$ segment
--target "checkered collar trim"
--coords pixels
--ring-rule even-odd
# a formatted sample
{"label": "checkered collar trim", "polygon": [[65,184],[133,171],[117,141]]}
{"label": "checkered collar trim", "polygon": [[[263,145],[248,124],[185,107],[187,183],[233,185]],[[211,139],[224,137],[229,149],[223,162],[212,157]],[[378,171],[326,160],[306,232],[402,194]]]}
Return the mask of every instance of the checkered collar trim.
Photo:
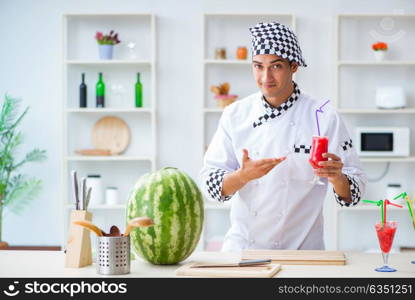
{"label": "checkered collar trim", "polygon": [[299,89],[297,84],[294,81],[294,90],[290,97],[283,103],[279,106],[278,107],[274,107],[266,101],[265,97],[263,95],[261,99],[262,103],[262,104],[265,109],[265,114],[260,117],[253,123],[253,127],[255,128],[261,125],[270,120],[280,116],[286,111],[293,106],[296,101],[298,100],[301,93],[300,89]]}

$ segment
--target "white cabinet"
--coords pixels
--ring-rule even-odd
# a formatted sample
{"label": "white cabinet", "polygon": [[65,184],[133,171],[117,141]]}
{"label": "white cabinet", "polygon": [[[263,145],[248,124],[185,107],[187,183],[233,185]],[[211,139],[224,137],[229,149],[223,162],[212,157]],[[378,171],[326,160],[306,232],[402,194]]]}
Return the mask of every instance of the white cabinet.
{"label": "white cabinet", "polygon": [[[337,109],[342,115],[351,136],[355,140],[355,128],[369,126],[398,126],[409,127],[411,131],[411,156],[398,158],[362,158],[361,162],[369,178],[377,178],[388,168],[386,175],[380,179],[368,183],[365,199],[377,200],[386,198],[386,187],[388,183],[402,183],[402,190],[413,196],[415,192],[412,179],[412,168],[414,167],[415,125],[412,118],[415,111],[415,54],[413,46],[415,42],[415,15],[398,14],[382,15],[343,14],[336,17],[335,28],[335,71],[334,102]],[[374,224],[380,219],[379,208],[370,206],[361,203],[356,208],[341,208],[335,205],[334,235],[336,247],[343,250],[370,250],[379,248],[374,228]],[[402,86],[406,94],[408,108],[395,110],[383,110],[376,108],[375,100],[376,88],[383,86]],[[388,207],[389,217],[399,222],[398,233],[395,238],[394,246],[414,246],[415,242],[407,208],[397,209]],[[386,42],[389,48],[383,61],[376,61],[371,45],[378,41]]]}
{"label": "white cabinet", "polygon": [[[66,246],[66,238],[69,220],[69,211],[74,208],[70,170],[77,170],[78,178],[85,177],[89,174],[101,174],[103,189],[113,185],[119,189],[119,204],[115,205],[100,204],[89,208],[93,215],[93,222],[108,232],[111,225],[116,225],[123,231],[125,227],[126,203],[130,189],[141,175],[156,170],[157,156],[157,126],[156,113],[157,109],[156,82],[156,17],[151,14],[68,14],[63,16],[63,90],[62,105],[63,115],[62,194],[56,197],[62,199],[63,227],[62,245]],[[130,143],[125,152],[120,155],[108,156],[87,156],[79,155],[74,151],[82,149],[92,149],[91,134],[94,123],[104,116],[117,116],[126,122],[130,131]],[[94,37],[97,30],[107,34],[111,29],[119,34],[120,44],[114,46],[114,56],[112,60],[100,60],[98,54],[98,45]],[[103,72],[103,79],[106,85],[105,108],[96,108],[95,88],[99,72]],[[140,72],[143,89],[143,108],[136,108],[134,86],[137,79],[137,72]],[[82,73],[85,73],[87,89],[87,108],[79,108],[79,88]]]}

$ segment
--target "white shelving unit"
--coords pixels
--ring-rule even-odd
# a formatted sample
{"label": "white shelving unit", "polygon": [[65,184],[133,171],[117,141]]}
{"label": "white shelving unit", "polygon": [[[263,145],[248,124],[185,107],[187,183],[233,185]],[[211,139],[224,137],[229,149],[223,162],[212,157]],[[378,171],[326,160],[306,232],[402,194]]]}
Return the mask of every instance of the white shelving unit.
{"label": "white shelving unit", "polygon": [[[338,211],[374,211],[379,212],[379,207],[372,205],[362,204],[364,205],[359,205],[355,207],[350,208],[338,207]],[[402,209],[395,207],[391,206],[393,207],[388,207],[387,211],[399,211]]]}
{"label": "white shelving unit", "polygon": [[338,109],[338,112],[345,114],[384,114],[382,115],[389,114],[402,114],[400,115],[407,114],[413,114],[415,113],[415,109],[413,108],[407,108],[405,109],[392,109],[388,110],[384,109]]}
{"label": "white shelving unit", "polygon": [[[414,155],[414,128],[411,115],[415,113],[415,89],[412,83],[415,79],[415,53],[410,50],[415,41],[415,15],[399,14],[341,14],[336,17],[335,24],[335,70],[334,103],[338,111],[343,115],[350,132],[353,136],[355,126],[406,126],[411,128],[411,154]],[[375,220],[379,220],[376,212],[380,208],[370,205],[360,204],[356,207],[350,208],[342,208],[335,206],[334,218],[335,246],[339,248],[343,248],[340,244],[340,236],[342,232],[342,240],[356,238],[356,227],[361,226],[360,234],[370,237],[363,240],[377,244],[373,228]],[[408,193],[414,194],[412,186],[406,177],[410,178],[410,169],[415,161],[415,156],[408,157],[362,157],[361,162],[366,170],[379,172],[379,167],[387,163],[391,163],[391,170],[388,174],[388,181],[403,180]],[[402,85],[406,92],[408,107],[404,109],[388,110],[375,108],[375,87],[383,85]],[[373,55],[371,45],[378,41],[388,42],[389,47],[385,61],[376,61]],[[369,183],[366,199],[380,199],[385,187],[385,181],[373,183]],[[404,223],[407,210],[393,207],[387,208],[395,218],[401,218]],[[340,217],[342,213],[343,221],[353,223],[343,227]]]}
{"label": "white shelving unit", "polygon": [[228,59],[224,60],[214,59],[205,59],[205,64],[208,65],[214,64],[219,65],[233,65],[231,64],[238,65],[250,65],[251,63],[251,61],[247,59],[248,60],[242,60]]}
{"label": "white shelving unit", "polygon": [[338,66],[402,66],[415,65],[415,61],[338,61]]}
{"label": "white shelving unit", "polygon": [[106,108],[95,108],[97,109],[91,108],[80,108],[76,109],[67,109],[66,112],[69,113],[106,113],[104,114],[113,113],[153,113],[155,109],[147,108],[142,108],[120,109],[114,108],[110,109]]}
{"label": "white shelving unit", "polygon": [[[97,205],[89,207],[88,211],[105,210],[125,210],[125,205],[121,204],[117,205]],[[75,207],[72,205],[67,204],[66,207],[68,209],[72,209]]]}
{"label": "white shelving unit", "polygon": [[[231,86],[230,93],[239,95],[238,99],[244,98],[258,90],[252,77],[251,68],[251,55],[248,49],[248,56],[247,60],[237,60],[235,55],[238,46],[246,46],[249,50],[251,45],[249,28],[260,22],[267,22],[278,21],[286,25],[295,30],[295,17],[291,14],[280,14],[258,13],[243,14],[235,13],[207,13],[203,15],[202,74],[202,93],[201,98],[203,99],[201,107],[202,117],[202,137],[203,135],[202,153],[204,154],[207,146],[215,131],[221,114],[223,109],[217,107],[210,89],[210,85],[217,85],[224,82],[229,82]],[[203,247],[207,250],[214,250],[209,248],[209,241],[218,237],[221,241],[229,226],[229,213],[230,203],[222,204],[205,201],[206,218],[204,232],[202,236]],[[227,55],[227,59],[214,59],[215,48],[226,48]]]}
{"label": "white shelving unit", "polygon": [[[152,14],[64,14],[63,19],[63,56],[62,60],[63,72],[63,91],[62,110],[63,114],[62,199],[63,220],[62,247],[66,245],[70,209],[74,209],[70,172],[73,168],[78,171],[78,178],[85,177],[89,174],[98,174],[102,175],[103,191],[108,186],[117,186],[119,191],[119,205],[91,204],[88,210],[92,211],[94,223],[108,229],[112,225],[117,225],[122,231],[125,226],[126,202],[129,191],[140,176],[157,168],[157,140],[156,49],[156,17]],[[75,154],[75,150],[92,148],[90,133],[95,122],[104,116],[108,115],[120,117],[128,124],[131,134],[130,145],[123,154],[116,156],[83,156]],[[121,43],[114,47],[114,60],[99,60],[97,43],[94,38],[96,31],[108,32],[111,30],[118,32]],[[103,72],[104,81],[106,86],[105,108],[95,108],[95,87],[99,72]],[[134,87],[137,72],[141,72],[141,79],[143,86],[143,108],[134,108]],[[79,87],[82,72],[86,74],[88,108],[79,108]],[[126,46],[129,41],[137,44],[134,57]],[[122,86],[122,91],[115,92],[114,85]]]}
{"label": "white shelving unit", "polygon": [[112,59],[114,60],[109,60],[105,61],[101,60],[84,60],[86,61],[78,60],[80,61],[74,60],[67,60],[64,62],[68,65],[96,65],[100,66],[103,65],[151,65],[152,63],[151,61],[147,60],[122,60]]}
{"label": "white shelving unit", "polygon": [[415,157],[411,156],[412,157],[401,157],[391,158],[373,157],[374,158],[362,157],[360,160],[361,162],[366,163],[383,163],[387,162],[394,163],[402,163],[415,162]]}

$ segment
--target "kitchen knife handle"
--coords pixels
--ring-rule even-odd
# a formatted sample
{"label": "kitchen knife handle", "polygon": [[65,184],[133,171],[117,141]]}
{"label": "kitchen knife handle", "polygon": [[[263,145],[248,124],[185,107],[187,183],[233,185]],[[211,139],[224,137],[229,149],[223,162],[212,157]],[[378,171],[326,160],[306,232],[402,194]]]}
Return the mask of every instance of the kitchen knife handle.
{"label": "kitchen knife handle", "polygon": [[78,210],[79,210],[79,199],[78,186],[77,177],[77,173],[74,169],[71,173],[72,176],[73,188],[75,204],[75,209]]}
{"label": "kitchen knife handle", "polygon": [[86,195],[87,191],[86,186],[86,178],[84,177],[83,176],[81,180],[82,192],[82,208],[80,209],[85,210],[86,210]]}
{"label": "kitchen knife handle", "polygon": [[87,211],[89,205],[91,194],[92,189],[93,188],[89,187],[87,193],[85,204],[85,211]]}
{"label": "kitchen knife handle", "polygon": [[270,262],[273,260],[269,259],[259,259],[255,260],[244,260],[239,262],[239,266],[254,265],[260,265],[272,263]]}

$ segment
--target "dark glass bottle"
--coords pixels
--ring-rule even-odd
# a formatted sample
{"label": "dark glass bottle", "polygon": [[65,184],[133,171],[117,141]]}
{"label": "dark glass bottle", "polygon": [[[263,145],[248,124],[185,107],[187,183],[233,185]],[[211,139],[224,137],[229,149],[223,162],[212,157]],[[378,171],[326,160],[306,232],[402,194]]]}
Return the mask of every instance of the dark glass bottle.
{"label": "dark glass bottle", "polygon": [[82,81],[79,88],[79,104],[81,108],[86,108],[87,106],[87,87],[85,83],[85,73],[82,73]]}
{"label": "dark glass bottle", "polygon": [[142,96],[142,84],[140,81],[140,74],[138,71],[137,76],[137,81],[135,85],[135,106],[138,108],[143,107]]}
{"label": "dark glass bottle", "polygon": [[105,85],[103,80],[103,76],[101,72],[99,74],[99,79],[96,85],[96,107],[100,107],[101,108],[105,107]]}

